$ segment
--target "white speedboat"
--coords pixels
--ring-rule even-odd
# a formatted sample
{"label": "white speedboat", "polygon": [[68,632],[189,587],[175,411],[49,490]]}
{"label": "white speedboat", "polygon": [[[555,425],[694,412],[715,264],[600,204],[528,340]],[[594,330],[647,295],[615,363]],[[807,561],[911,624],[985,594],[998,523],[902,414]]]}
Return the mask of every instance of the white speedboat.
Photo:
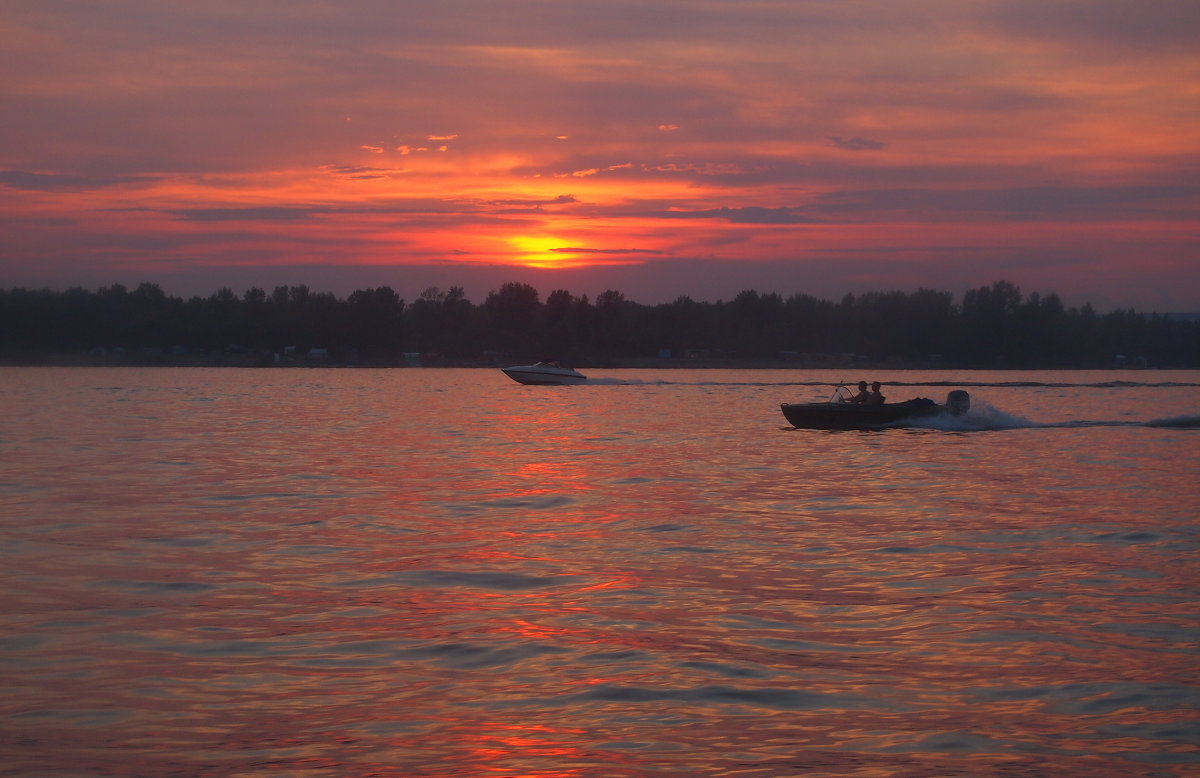
{"label": "white speedboat", "polygon": [[558,362],[551,362],[543,361],[528,365],[514,366],[502,368],[502,372],[519,383],[530,385],[552,385],[575,384],[586,381],[586,376],[573,369],[561,366]]}

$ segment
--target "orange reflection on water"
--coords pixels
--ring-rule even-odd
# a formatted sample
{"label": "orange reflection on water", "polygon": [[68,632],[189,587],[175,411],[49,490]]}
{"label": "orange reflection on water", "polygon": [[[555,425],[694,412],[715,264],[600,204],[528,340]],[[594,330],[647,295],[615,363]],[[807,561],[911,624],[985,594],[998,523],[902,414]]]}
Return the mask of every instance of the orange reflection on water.
{"label": "orange reflection on water", "polygon": [[426,751],[436,759],[444,753],[455,753],[456,774],[518,776],[532,778],[546,776],[565,778],[597,774],[598,768],[608,775],[632,775],[619,764],[625,760],[618,754],[609,754],[585,747],[595,735],[586,728],[517,723],[499,720],[469,721],[459,720],[440,732],[438,742],[399,742],[396,746],[419,753]]}
{"label": "orange reflection on water", "polygon": [[[412,382],[415,399],[372,390],[329,392],[308,372],[286,379],[267,373],[218,375],[189,419],[185,401],[163,404],[161,427],[131,418],[83,438],[67,460],[30,459],[13,480],[39,487],[8,504],[43,521],[7,517],[4,660],[11,680],[1,745],[31,775],[65,749],[81,771],[149,774],[324,770],[338,774],[596,776],[771,774],[936,775],[1131,774],[1148,763],[1163,775],[1186,775],[1195,748],[1179,735],[1193,716],[1194,655],[1194,469],[1178,437],[1130,438],[1143,469],[1115,443],[1019,432],[997,435],[779,435],[774,419],[753,426],[766,388],[580,386],[579,391],[535,391],[470,374],[469,391],[416,393],[433,379],[416,371],[388,381]],[[463,433],[462,410],[481,393],[499,412]],[[378,404],[332,424],[320,419],[340,396]],[[696,432],[693,408],[719,408],[720,435]],[[324,371],[328,385],[366,380],[354,371]],[[407,420],[413,406],[431,408],[419,422]]]}

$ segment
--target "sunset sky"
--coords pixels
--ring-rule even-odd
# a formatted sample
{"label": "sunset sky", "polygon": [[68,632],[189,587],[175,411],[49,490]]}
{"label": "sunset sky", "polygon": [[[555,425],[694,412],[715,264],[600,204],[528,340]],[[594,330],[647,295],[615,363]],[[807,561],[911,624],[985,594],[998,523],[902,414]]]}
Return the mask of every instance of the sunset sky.
{"label": "sunset sky", "polygon": [[837,298],[848,292],[933,289],[957,292],[1004,279],[1028,291],[1058,291],[1068,303],[1166,312],[1200,310],[1200,2],[1187,0],[99,0],[0,0],[0,288],[157,284],[176,296],[300,284],[340,294],[387,284],[410,301],[428,286],[462,286],[474,302],[508,280],[593,296],[611,287],[639,302],[730,299],[745,288]]}

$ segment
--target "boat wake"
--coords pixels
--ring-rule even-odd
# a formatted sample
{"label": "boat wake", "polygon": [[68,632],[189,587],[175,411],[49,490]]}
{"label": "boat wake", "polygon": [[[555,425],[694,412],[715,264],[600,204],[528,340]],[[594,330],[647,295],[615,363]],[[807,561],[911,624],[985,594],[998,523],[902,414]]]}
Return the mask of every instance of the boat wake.
{"label": "boat wake", "polygon": [[1200,429],[1200,415],[1186,415],[1154,420],[1145,423],[1145,426],[1154,427],[1192,429]]}
{"label": "boat wake", "polygon": [[[1117,381],[1087,382],[1047,382],[1027,381],[993,382],[948,381],[913,382],[891,381],[884,383],[885,387],[942,387],[965,388],[1086,388],[1109,389],[1150,388],[1177,388],[1200,387],[1200,383],[1181,381],[1143,382]],[[735,386],[758,387],[810,387],[829,388],[833,386],[829,381],[751,381],[746,380],[732,381],[698,381],[658,379],[650,380],[615,377],[590,377],[586,383],[590,385],[617,386]]]}
{"label": "boat wake", "polygon": [[723,387],[784,387],[811,386],[830,387],[828,382],[784,382],[722,381],[686,381],[664,380],[648,380],[628,378],[602,377],[589,377],[587,384],[593,386],[695,386],[702,387],[706,386]]}
{"label": "boat wake", "polygon": [[1008,413],[985,402],[974,400],[969,410],[959,416],[945,413],[923,418],[908,420],[904,426],[952,431],[976,431],[1018,429],[1039,427],[1043,425],[1015,414]]}
{"label": "boat wake", "polygon": [[1033,421],[997,408],[986,402],[975,400],[967,413],[957,416],[946,414],[912,420],[894,425],[912,428],[934,429],[946,431],[986,431],[997,430],[1114,427],[1140,427],[1186,429],[1200,429],[1200,415],[1188,415],[1145,421],[1111,420],[1076,420],[1064,422],[1048,423]]}
{"label": "boat wake", "polygon": [[915,386],[989,388],[1109,388],[1116,389],[1139,388],[1155,388],[1198,387],[1200,383],[1185,381],[1165,381],[1143,382],[1115,380],[1092,382],[1016,381],[955,381],[925,381],[913,383],[901,382],[889,382],[885,385],[896,386]]}

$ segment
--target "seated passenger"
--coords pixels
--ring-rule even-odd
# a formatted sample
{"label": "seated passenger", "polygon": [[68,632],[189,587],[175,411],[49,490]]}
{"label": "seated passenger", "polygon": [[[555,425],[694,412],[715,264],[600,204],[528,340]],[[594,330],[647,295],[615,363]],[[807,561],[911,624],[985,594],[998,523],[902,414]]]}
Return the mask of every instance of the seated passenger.
{"label": "seated passenger", "polygon": [[881,385],[878,381],[871,383],[871,390],[867,397],[863,402],[868,405],[882,405],[885,401],[885,397],[881,392]]}

